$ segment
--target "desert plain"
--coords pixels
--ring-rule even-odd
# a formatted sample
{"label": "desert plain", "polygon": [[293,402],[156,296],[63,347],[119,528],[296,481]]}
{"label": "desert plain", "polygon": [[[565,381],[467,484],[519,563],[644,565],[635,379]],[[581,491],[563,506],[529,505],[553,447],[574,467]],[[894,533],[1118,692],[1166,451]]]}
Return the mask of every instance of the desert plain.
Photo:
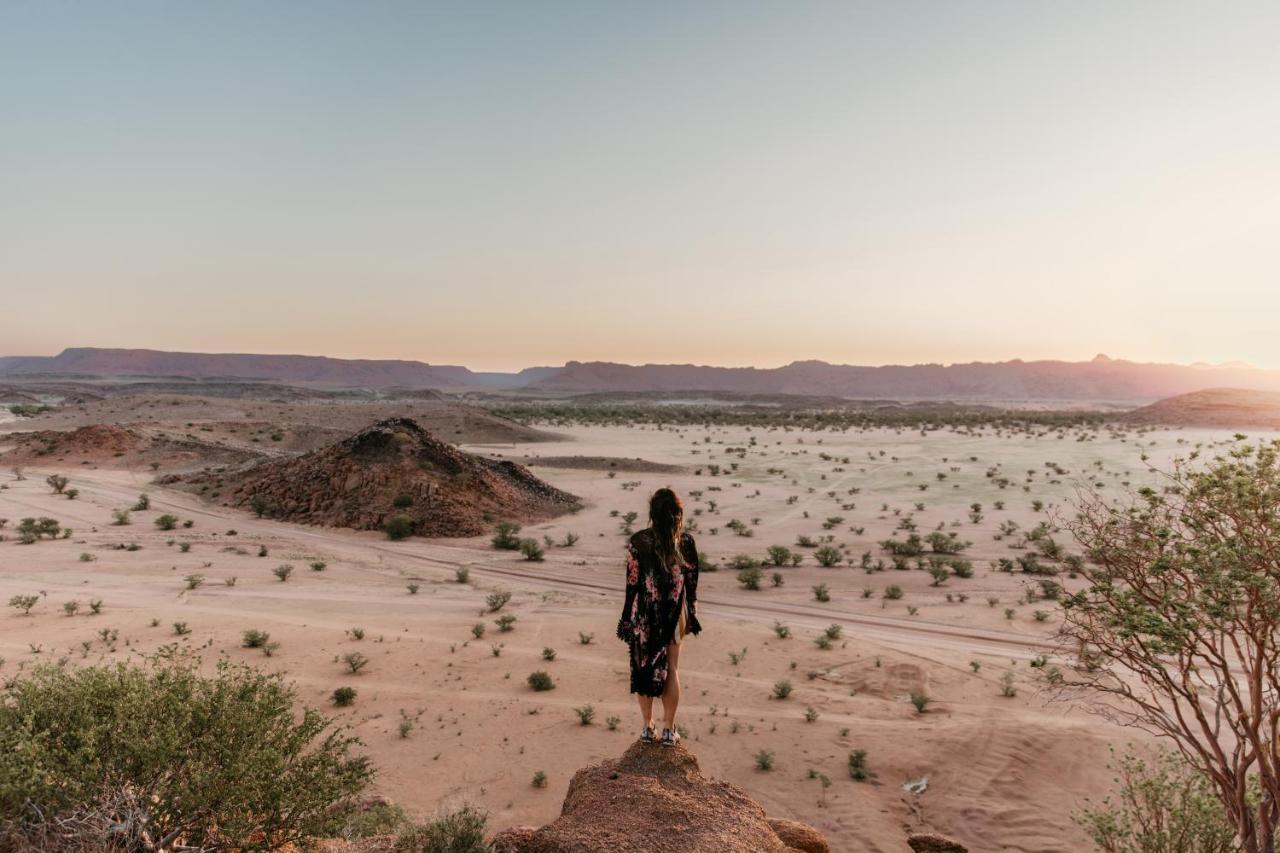
{"label": "desert plain", "polygon": [[[524,526],[518,535],[546,543],[541,561],[491,546],[490,537],[388,540],[382,533],[300,525],[263,517],[157,481],[196,464],[177,443],[158,455],[72,451],[25,455],[17,433],[109,422],[223,448],[225,465],[250,455],[299,453],[387,414],[357,403],[316,403],[298,408],[190,399],[125,398],[0,423],[0,534],[0,600],[39,595],[28,615],[13,607],[0,614],[0,676],[11,678],[37,662],[122,660],[175,643],[199,652],[209,666],[222,657],[285,674],[304,701],[355,729],[379,772],[374,790],[417,816],[468,803],[487,812],[493,829],[552,820],[574,770],[625,750],[641,723],[627,684],[626,648],[613,636],[622,600],[625,529],[643,527],[647,495],[662,485],[679,492],[705,564],[698,593],[703,632],[684,648],[679,723],[705,771],[745,788],[771,814],[817,826],[840,851],[902,851],[906,831],[935,830],[980,851],[1073,851],[1089,847],[1071,815],[1110,790],[1109,751],[1147,740],[1043,689],[1037,664],[1053,654],[1057,608],[1040,581],[1073,587],[1068,566],[1057,560],[1052,578],[995,568],[1035,549],[1023,536],[1042,523],[1068,554],[1075,545],[1059,526],[1085,492],[1122,500],[1178,455],[1232,440],[1232,431],[1117,425],[824,430],[749,426],[495,422],[478,410],[429,402],[397,407],[469,453],[525,463],[536,476],[582,499],[581,510]],[[956,533],[973,576],[937,578],[915,564],[896,570],[880,541],[905,537],[904,519],[921,533]],[[48,517],[73,530],[67,537],[19,545],[11,529],[25,517]],[[746,589],[733,561],[762,560],[759,590]],[[767,563],[770,545],[802,555],[799,565]],[[840,551],[839,565],[823,568],[814,555],[824,544]],[[536,692],[526,680],[535,670],[549,673],[555,688]],[[865,750],[866,779],[851,778],[849,756]],[[333,693],[343,686],[356,690],[350,705],[335,706]],[[247,648],[246,631],[265,632],[270,640]],[[45,483],[50,474],[68,478],[62,494]],[[115,523],[145,493],[148,506]],[[164,514],[177,517],[170,531],[155,524]],[[292,427],[259,426],[287,416]]]}

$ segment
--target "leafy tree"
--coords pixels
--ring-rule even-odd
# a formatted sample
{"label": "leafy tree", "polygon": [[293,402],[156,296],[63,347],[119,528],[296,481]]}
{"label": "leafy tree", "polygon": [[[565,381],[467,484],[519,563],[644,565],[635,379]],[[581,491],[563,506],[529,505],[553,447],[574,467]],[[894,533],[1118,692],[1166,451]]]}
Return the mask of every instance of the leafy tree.
{"label": "leafy tree", "polygon": [[1168,738],[1191,766],[1208,781],[1222,805],[1243,853],[1270,853],[1275,849],[1280,811],[1280,553],[1280,441],[1249,445],[1240,437],[1235,445],[1202,467],[1180,458],[1163,476],[1162,488],[1142,488],[1129,504],[1117,504],[1088,493],[1069,529],[1097,568],[1088,572],[1088,586],[1063,599],[1064,621],[1060,633],[1081,658],[1079,671],[1044,670],[1062,691],[1094,698],[1096,709],[1112,719]]}

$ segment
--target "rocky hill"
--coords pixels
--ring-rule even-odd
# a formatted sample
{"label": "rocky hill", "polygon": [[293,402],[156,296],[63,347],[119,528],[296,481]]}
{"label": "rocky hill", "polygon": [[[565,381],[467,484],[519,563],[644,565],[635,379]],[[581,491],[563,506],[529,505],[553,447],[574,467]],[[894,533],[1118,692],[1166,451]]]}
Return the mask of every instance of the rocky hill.
{"label": "rocky hill", "polygon": [[1216,388],[1171,397],[1132,411],[1126,420],[1141,424],[1212,427],[1216,428],[1261,427],[1280,430],[1280,392],[1275,392],[1228,388]]}
{"label": "rocky hill", "polygon": [[281,519],[305,524],[380,530],[393,516],[405,516],[413,534],[427,536],[474,536],[488,531],[496,520],[539,520],[572,511],[580,506],[577,498],[540,480],[519,464],[468,454],[434,437],[410,418],[396,417],[380,421],[345,439],[297,457],[265,462],[240,472],[208,472],[181,479],[181,484],[224,503],[257,510]]}
{"label": "rocky hill", "polygon": [[492,840],[496,853],[786,853],[799,850],[808,853],[828,853],[829,845],[819,831],[797,822],[768,818],[763,808],[742,790],[726,782],[710,779],[702,774],[696,757],[682,745],[671,748],[635,743],[620,758],[580,769],[572,779],[559,818],[541,828],[523,827],[502,831]]}

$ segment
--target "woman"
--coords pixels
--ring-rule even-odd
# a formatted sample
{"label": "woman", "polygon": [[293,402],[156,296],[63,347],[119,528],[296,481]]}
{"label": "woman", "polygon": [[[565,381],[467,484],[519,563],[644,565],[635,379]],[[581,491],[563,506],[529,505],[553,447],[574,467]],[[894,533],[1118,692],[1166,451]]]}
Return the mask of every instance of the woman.
{"label": "woman", "polygon": [[678,667],[682,640],[688,634],[698,634],[701,630],[697,617],[696,599],[699,560],[693,538],[683,531],[683,506],[672,489],[664,488],[652,494],[649,505],[650,527],[633,535],[627,547],[625,602],[617,630],[618,637],[628,643],[630,652],[631,692],[637,694],[644,725],[640,741],[651,744],[655,740],[654,699],[661,696],[664,717],[661,744],[673,747],[679,738],[675,731],[675,717],[680,697]]}

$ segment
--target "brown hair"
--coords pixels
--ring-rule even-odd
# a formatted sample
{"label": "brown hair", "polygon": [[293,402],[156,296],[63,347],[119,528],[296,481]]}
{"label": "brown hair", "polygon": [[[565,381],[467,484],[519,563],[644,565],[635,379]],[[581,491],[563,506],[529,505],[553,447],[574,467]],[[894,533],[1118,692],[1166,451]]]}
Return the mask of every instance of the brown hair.
{"label": "brown hair", "polygon": [[687,566],[680,547],[683,524],[683,506],[677,495],[669,488],[662,488],[653,493],[650,499],[649,508],[650,527],[653,533],[655,551],[662,562],[671,572]]}

